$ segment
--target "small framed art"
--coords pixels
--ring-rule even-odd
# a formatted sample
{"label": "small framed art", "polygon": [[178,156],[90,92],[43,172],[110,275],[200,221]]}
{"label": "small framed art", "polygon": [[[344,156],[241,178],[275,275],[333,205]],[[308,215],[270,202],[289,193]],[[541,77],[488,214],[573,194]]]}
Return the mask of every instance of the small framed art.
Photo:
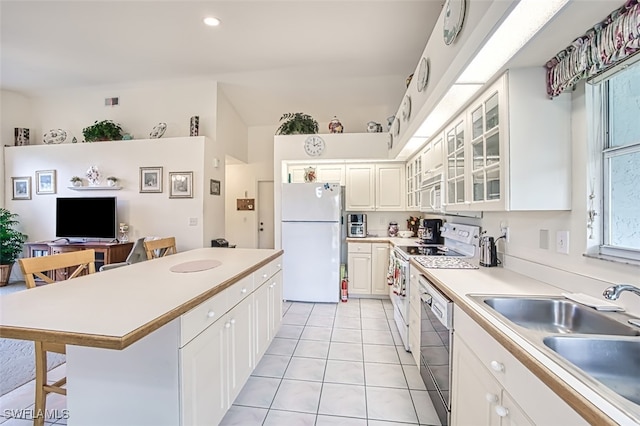
{"label": "small framed art", "polygon": [[210,194],[213,195],[220,195],[221,193],[221,182],[218,180],[211,179],[210,182]]}
{"label": "small framed art", "polygon": [[169,198],[193,198],[193,172],[170,172],[169,175],[170,188],[169,193]]}
{"label": "small framed art", "polygon": [[12,200],[27,200],[31,199],[31,177],[29,176],[27,177],[12,177],[12,181],[13,195]]}
{"label": "small framed art", "polygon": [[140,167],[140,193],[162,193],[163,191],[162,185],[163,181],[163,168],[159,166],[157,167]]}
{"label": "small framed art", "polygon": [[57,192],[56,187],[56,170],[42,170],[40,171],[36,171],[36,194],[54,194]]}

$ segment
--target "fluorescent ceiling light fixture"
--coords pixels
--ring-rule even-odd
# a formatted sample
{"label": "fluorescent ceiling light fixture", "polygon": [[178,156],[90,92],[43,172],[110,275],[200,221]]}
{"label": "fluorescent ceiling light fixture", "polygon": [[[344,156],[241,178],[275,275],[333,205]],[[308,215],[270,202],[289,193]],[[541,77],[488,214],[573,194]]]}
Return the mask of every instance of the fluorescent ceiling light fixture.
{"label": "fluorescent ceiling light fixture", "polygon": [[207,17],[202,21],[208,26],[216,26],[220,25],[220,21],[221,22],[218,18],[212,17]]}
{"label": "fluorescent ceiling light fixture", "polygon": [[447,92],[407,143],[403,147],[396,158],[405,159],[412,155],[415,151],[418,148],[440,128],[453,118],[453,115],[464,106],[469,99],[479,91],[482,86],[481,84],[454,84]]}
{"label": "fluorescent ceiling light fixture", "polygon": [[570,0],[521,0],[494,33],[458,79],[455,83],[486,83],[491,78],[545,25],[567,4]]}

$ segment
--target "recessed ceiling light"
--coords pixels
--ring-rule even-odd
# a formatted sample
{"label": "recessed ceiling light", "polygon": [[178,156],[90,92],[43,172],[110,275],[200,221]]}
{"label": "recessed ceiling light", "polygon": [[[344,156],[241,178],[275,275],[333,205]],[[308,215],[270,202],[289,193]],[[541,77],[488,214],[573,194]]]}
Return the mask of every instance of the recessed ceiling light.
{"label": "recessed ceiling light", "polygon": [[220,24],[220,20],[218,18],[212,17],[207,17],[203,20],[206,25],[211,26],[217,26]]}

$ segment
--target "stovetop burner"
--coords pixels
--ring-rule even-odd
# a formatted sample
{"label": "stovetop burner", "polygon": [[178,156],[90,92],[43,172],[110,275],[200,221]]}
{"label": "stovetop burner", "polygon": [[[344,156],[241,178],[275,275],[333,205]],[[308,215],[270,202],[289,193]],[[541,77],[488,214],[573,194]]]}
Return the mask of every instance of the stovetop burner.
{"label": "stovetop burner", "polygon": [[460,253],[441,245],[423,245],[421,246],[397,246],[396,248],[400,250],[407,255],[412,256],[450,256],[454,257],[465,256]]}

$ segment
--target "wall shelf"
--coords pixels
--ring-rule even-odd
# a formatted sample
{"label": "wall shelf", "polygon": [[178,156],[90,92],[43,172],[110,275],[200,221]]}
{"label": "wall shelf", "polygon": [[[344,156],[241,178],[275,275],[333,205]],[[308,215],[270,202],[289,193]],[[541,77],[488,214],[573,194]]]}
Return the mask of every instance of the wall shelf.
{"label": "wall shelf", "polygon": [[124,188],[120,186],[81,186],[77,187],[75,186],[71,186],[67,188],[72,190],[79,191],[84,191],[105,190],[120,190]]}

